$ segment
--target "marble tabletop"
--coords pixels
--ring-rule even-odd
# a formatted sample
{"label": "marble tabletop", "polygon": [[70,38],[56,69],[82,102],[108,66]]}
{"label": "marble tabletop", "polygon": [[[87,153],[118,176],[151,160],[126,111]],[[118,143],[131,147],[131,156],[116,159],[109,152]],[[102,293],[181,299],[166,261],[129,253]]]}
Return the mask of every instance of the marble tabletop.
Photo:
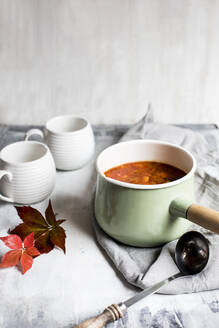
{"label": "marble tabletop", "polygon": [[[116,270],[106,255],[96,242],[93,231],[90,218],[91,205],[96,178],[95,165],[95,158],[100,151],[111,144],[117,142],[127,127],[123,126],[99,126],[94,128],[96,140],[96,154],[92,161],[82,169],[70,172],[63,172],[57,171],[57,180],[55,189],[51,197],[54,209],[59,218],[67,218],[63,226],[67,233],[66,246],[67,251],[65,256],[61,251],[56,250],[35,259],[32,269],[23,276],[16,268],[0,270],[0,328],[30,328],[34,327],[41,328],[67,328],[72,327],[82,320],[100,312],[108,305],[122,301],[140,291],[129,284],[125,280]],[[164,295],[156,294],[141,301],[130,309],[123,319],[108,326],[129,328],[140,327],[185,327],[214,328],[219,325],[219,290],[193,294],[173,295]],[[12,204],[0,203],[0,235],[5,235],[8,229],[20,221]],[[23,139],[25,130],[30,127],[0,126],[0,144],[1,148],[7,143]],[[34,206],[43,212],[49,201],[48,200]],[[211,126],[191,127],[200,129],[204,132],[215,127]],[[0,247],[0,256],[3,251]]]}

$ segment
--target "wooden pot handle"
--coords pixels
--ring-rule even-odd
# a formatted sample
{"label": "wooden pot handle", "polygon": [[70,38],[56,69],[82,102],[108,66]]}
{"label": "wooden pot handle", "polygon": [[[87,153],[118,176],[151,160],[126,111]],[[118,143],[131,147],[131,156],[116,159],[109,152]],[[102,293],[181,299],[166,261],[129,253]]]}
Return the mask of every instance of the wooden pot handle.
{"label": "wooden pot handle", "polygon": [[192,204],[188,209],[186,214],[186,218],[194,223],[195,223],[209,230],[218,234],[219,234],[219,212],[205,207],[197,204]]}
{"label": "wooden pot handle", "polygon": [[105,309],[101,314],[95,317],[89,319],[75,326],[75,328],[101,328],[105,326],[107,324],[111,322],[113,322],[123,317],[123,313],[120,308],[119,305],[115,304],[113,304]]}
{"label": "wooden pot handle", "polygon": [[197,224],[209,230],[218,234],[219,234],[219,212],[191,202],[191,201],[185,198],[184,198],[179,197],[174,199],[171,203],[169,208],[170,214],[176,217],[186,218],[192,222]]}

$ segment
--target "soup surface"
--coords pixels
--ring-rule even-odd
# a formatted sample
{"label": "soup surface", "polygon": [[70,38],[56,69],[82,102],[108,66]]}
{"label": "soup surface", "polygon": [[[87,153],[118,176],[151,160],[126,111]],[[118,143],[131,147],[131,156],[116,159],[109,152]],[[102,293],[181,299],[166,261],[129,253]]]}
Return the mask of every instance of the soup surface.
{"label": "soup surface", "polygon": [[105,176],[113,179],[129,183],[138,184],[148,185],[161,184],[173,181],[179,179],[187,174],[183,171],[175,167],[164,163],[152,161],[142,161],[138,162],[126,163],[121,165],[110,169],[104,172]]}

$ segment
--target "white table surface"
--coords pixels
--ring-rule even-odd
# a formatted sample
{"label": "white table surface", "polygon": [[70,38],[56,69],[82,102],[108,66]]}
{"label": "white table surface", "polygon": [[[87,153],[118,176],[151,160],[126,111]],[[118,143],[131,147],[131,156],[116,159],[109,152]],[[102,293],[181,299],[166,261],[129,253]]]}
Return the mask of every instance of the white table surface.
{"label": "white table surface", "polygon": [[[73,172],[57,172],[57,183],[51,198],[54,209],[59,218],[64,218],[68,220],[62,225],[66,230],[67,237],[66,242],[66,256],[59,249],[36,258],[30,271],[23,275],[15,268],[0,269],[0,328],[30,328],[34,327],[45,328],[72,327],[81,320],[98,313],[110,304],[122,301],[139,291],[135,288],[129,285],[115,269],[112,263],[96,243],[90,219],[90,211],[96,177],[94,165],[95,158],[88,165],[81,169]],[[200,327],[215,328],[219,322],[219,291],[212,291],[195,294],[169,296],[171,295],[154,295],[141,301],[130,309],[124,319],[114,325],[116,327]],[[20,221],[12,204],[0,203],[0,228],[1,236],[7,235],[7,228],[11,228]],[[112,137],[101,137],[102,142],[97,144],[96,154],[112,142]],[[48,203],[48,200],[34,206],[43,211]],[[1,242],[0,249],[0,256],[8,249]]]}

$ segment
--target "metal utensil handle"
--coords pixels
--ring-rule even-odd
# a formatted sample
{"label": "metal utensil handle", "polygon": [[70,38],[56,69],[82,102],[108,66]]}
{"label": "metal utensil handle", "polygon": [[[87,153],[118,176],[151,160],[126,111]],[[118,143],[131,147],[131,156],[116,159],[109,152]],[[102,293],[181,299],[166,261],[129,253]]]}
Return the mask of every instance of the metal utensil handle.
{"label": "metal utensil handle", "polygon": [[126,308],[127,308],[144,298],[155,293],[157,291],[162,287],[173,280],[178,279],[176,278],[182,277],[185,275],[179,271],[178,273],[171,276],[170,277],[163,280],[144,290],[134,296],[123,303]]}

